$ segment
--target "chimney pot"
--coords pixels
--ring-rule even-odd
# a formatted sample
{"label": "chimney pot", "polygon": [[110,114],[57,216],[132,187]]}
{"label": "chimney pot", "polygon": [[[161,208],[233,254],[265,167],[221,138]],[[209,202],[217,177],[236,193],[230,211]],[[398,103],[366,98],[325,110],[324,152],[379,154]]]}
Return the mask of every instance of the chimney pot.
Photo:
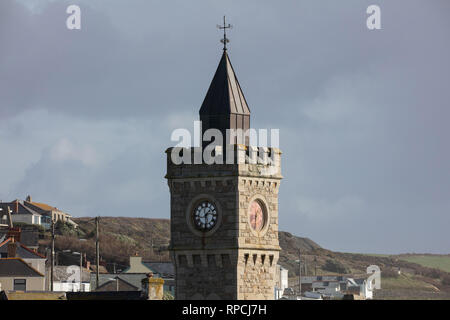
{"label": "chimney pot", "polygon": [[16,256],[16,244],[14,240],[14,238],[12,238],[10,242],[8,244],[7,252],[8,258],[15,258]]}

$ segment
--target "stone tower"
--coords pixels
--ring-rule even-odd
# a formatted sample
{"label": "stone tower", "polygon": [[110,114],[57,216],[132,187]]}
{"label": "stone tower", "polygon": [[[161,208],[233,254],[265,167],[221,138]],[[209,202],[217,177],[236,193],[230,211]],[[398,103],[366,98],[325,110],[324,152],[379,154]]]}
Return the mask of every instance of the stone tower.
{"label": "stone tower", "polygon": [[[280,249],[278,239],[278,193],[281,179],[280,150],[275,148],[251,148],[248,143],[237,144],[231,139],[226,151],[234,160],[232,164],[210,164],[194,162],[195,157],[202,152],[202,148],[167,148],[167,178],[170,191],[171,211],[171,238],[170,249],[176,272],[176,299],[273,299],[276,269]],[[209,128],[215,128],[226,134],[226,129],[235,128],[248,129],[250,125],[250,111],[225,49],[200,111],[203,132]],[[191,160],[180,164],[175,163],[171,156],[174,152],[183,155]]]}

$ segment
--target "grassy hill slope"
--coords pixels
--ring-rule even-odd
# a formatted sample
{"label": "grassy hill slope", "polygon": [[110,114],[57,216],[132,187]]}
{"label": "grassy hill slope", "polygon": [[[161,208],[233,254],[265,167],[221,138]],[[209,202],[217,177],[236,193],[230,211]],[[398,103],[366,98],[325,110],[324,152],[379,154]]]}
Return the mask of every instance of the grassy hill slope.
{"label": "grassy hill slope", "polygon": [[396,258],[409,262],[416,263],[425,267],[436,268],[446,272],[450,272],[450,255],[445,255],[423,254],[405,254],[401,255],[397,255]]}

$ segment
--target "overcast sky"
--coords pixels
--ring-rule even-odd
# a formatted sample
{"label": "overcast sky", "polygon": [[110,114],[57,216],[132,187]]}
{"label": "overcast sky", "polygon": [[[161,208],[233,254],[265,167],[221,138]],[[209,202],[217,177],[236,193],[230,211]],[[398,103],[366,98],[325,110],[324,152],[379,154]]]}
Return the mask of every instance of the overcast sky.
{"label": "overcast sky", "polygon": [[[220,33],[216,28],[225,13],[234,27],[230,32],[229,54],[252,113],[252,128],[279,128],[284,180],[280,190],[279,217],[280,229],[308,238],[331,250],[382,253],[418,252],[449,253],[450,235],[450,85],[450,1],[320,0],[253,1],[111,0],[62,1],[0,0],[0,200],[7,201],[32,195],[33,200],[52,204],[76,216],[119,216],[169,218],[169,190],[164,178],[166,167],[164,150],[171,145],[170,136],[174,128],[192,128],[221,54]],[[66,25],[66,7],[71,4],[80,5],[82,15],[81,30],[67,30]],[[366,9],[371,3],[381,6],[381,30],[367,30]]]}

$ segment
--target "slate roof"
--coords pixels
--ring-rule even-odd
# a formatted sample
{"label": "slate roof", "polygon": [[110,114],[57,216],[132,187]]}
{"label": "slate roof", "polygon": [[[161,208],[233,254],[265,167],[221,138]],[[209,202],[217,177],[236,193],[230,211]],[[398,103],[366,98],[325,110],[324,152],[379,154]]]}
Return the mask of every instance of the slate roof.
{"label": "slate roof", "polygon": [[[140,290],[141,290],[142,286],[142,280],[146,278],[146,274],[140,273],[123,273],[119,274],[99,274],[99,282],[100,286],[101,286],[106,283],[112,281],[109,279],[119,277],[119,279],[123,280],[132,285]],[[95,290],[96,286],[96,275],[95,273],[91,273],[90,278],[91,276],[91,280],[90,282],[92,290]]]}
{"label": "slate roof", "polygon": [[43,277],[44,275],[39,272],[29,265],[24,261],[20,258],[0,258],[0,277],[15,277],[19,276],[28,277]]}
{"label": "slate roof", "polygon": [[217,115],[233,113],[236,114],[250,115],[250,110],[236,76],[228,55],[226,51],[224,51],[214,76],[201,107],[200,114],[204,114]]}
{"label": "slate roof", "polygon": [[[96,291],[141,291],[142,284],[138,287],[132,284],[118,276],[117,276],[113,278],[118,280],[118,284],[117,284],[116,280],[110,280],[104,283],[94,290]],[[118,290],[117,290],[117,286],[118,286]]]}
{"label": "slate roof", "polygon": [[[228,138],[227,129],[240,129],[244,132],[250,128],[250,110],[247,103],[226,51],[224,51],[212,81],[210,85],[201,107],[199,113],[202,124],[202,135],[209,129],[216,129],[220,130],[223,136],[223,142],[226,143]],[[233,138],[230,142],[231,144],[238,143],[248,143],[248,137],[245,142]]]}
{"label": "slate roof", "polygon": [[[28,247],[38,247],[39,245],[39,234],[37,230],[35,229],[24,226],[20,228],[21,232],[20,233],[20,240],[19,242]],[[0,243],[1,243],[7,239],[8,237],[9,228],[5,228],[0,230]]]}
{"label": "slate roof", "polygon": [[[16,256],[17,258],[30,259],[46,259],[46,257],[31,249],[19,242],[15,242],[16,248]],[[7,253],[8,251],[8,244],[11,240],[11,238],[9,238],[0,243],[0,253]]]}
{"label": "slate roof", "polygon": [[[7,207],[9,206],[11,213],[12,217],[15,214],[30,214],[41,215],[41,214],[34,210],[24,205],[22,201],[18,200],[13,201],[11,202],[0,202],[0,208],[4,209],[0,212],[1,215],[7,214]],[[16,202],[17,201],[17,208],[16,206]]]}
{"label": "slate roof", "polygon": [[35,247],[39,246],[39,233],[37,229],[26,226],[22,226],[21,229],[20,239],[20,243],[26,246],[31,247],[29,246]]}
{"label": "slate roof", "polygon": [[156,275],[154,276],[158,275],[162,278],[173,278],[175,274],[175,270],[174,265],[172,262],[145,262],[144,260],[143,264],[151,270]]}

